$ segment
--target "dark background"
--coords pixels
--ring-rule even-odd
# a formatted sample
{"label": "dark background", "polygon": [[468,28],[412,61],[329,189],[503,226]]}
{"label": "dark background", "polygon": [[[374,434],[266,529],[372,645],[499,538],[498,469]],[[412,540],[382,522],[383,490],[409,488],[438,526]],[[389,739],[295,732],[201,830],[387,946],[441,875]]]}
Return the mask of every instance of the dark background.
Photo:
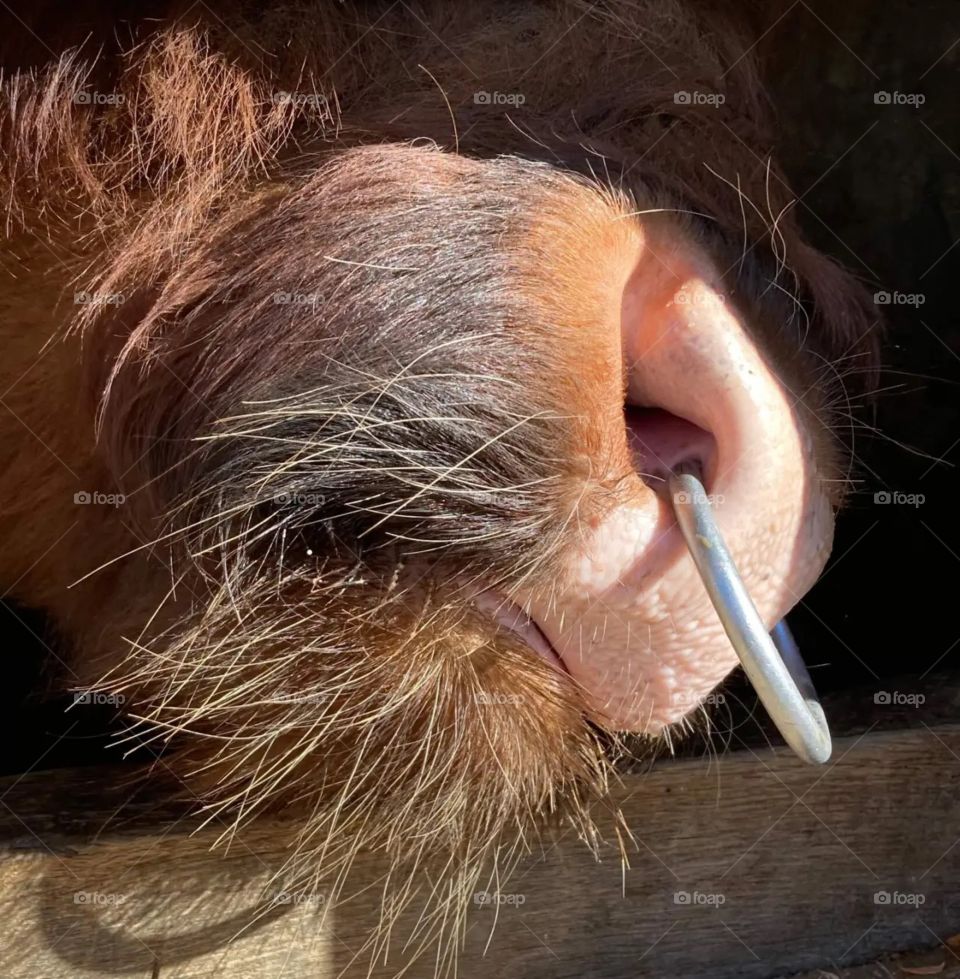
{"label": "dark background", "polygon": [[[878,290],[923,296],[920,305],[877,305],[886,318],[883,373],[876,412],[861,412],[856,453],[860,486],[840,519],[832,560],[823,578],[790,618],[806,656],[821,690],[855,686],[890,692],[889,679],[902,675],[928,681],[960,666],[960,629],[955,609],[960,570],[960,523],[956,517],[960,431],[960,246],[960,131],[957,100],[960,59],[960,5],[954,2],[908,3],[822,2],[784,4],[768,18],[769,31],[758,46],[780,123],[780,156],[798,196],[800,218],[813,241]],[[919,506],[874,502],[881,490],[924,497]],[[922,105],[893,104],[894,92],[925,97]],[[891,93],[891,104],[876,104],[874,94]]]}
{"label": "dark background", "polygon": [[[960,568],[960,535],[955,510],[960,441],[960,244],[960,130],[957,101],[960,60],[960,5],[953,0],[927,3],[813,2],[796,1],[750,7],[760,38],[757,46],[779,122],[780,159],[797,194],[800,217],[815,244],[838,259],[877,291],[923,296],[921,305],[877,305],[885,320],[884,369],[876,408],[857,411],[856,460],[857,489],[840,519],[833,557],[822,579],[790,617],[812,673],[835,727],[844,728],[844,715],[884,710],[873,702],[878,692],[907,694],[941,684],[960,667],[960,631],[955,610]],[[103,761],[106,730],[115,722],[110,708],[64,712],[65,701],[43,697],[51,676],[46,650],[56,643],[39,613],[2,605],[0,632],[9,696],[0,717],[0,771],[12,772]],[[753,694],[736,678],[729,686],[734,709],[732,742],[756,739]],[[874,502],[881,491],[923,496],[919,505]],[[894,104],[894,93],[925,98],[922,105]],[[891,93],[890,105],[875,102],[877,92]]]}

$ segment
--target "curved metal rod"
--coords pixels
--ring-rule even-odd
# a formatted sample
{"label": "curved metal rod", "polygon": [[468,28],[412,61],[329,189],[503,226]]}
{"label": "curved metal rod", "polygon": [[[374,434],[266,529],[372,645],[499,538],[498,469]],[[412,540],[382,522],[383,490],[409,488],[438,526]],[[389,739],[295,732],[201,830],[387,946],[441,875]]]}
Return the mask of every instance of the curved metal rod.
{"label": "curved metal rod", "polygon": [[829,727],[805,665],[785,621],[781,621],[769,636],[748,594],[714,519],[705,489],[697,477],[689,473],[674,473],[668,481],[674,513],[710,598],[748,678],[756,690],[760,700],[786,742],[799,757],[808,763],[821,764],[829,759],[832,749]]}

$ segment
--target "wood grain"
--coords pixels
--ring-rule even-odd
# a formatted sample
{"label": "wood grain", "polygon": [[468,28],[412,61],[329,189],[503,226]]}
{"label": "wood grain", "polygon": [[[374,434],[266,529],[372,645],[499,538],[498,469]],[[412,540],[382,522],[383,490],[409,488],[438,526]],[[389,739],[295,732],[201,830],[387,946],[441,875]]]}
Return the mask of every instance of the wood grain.
{"label": "wood grain", "polygon": [[[625,874],[612,846],[598,864],[581,843],[554,829],[501,890],[496,913],[490,905],[472,907],[459,972],[466,977],[711,977],[773,977],[822,966],[854,964],[900,947],[929,946],[959,931],[960,724],[839,738],[833,762],[821,770],[806,767],[784,752],[742,750],[713,762],[687,761],[662,764],[647,775],[629,775],[615,795],[637,839]],[[220,830],[214,826],[195,833],[193,821],[135,796],[118,819],[114,810],[129,794],[114,770],[99,768],[10,779],[0,786],[0,921],[0,976],[84,979],[92,976],[193,977],[366,976],[370,963],[362,942],[379,909],[376,887],[337,907],[290,902],[250,924],[262,888],[283,854],[281,825],[261,821],[225,852],[210,849]],[[396,925],[391,959],[375,964],[373,976],[391,976],[403,965],[402,943],[416,917],[415,911]],[[375,854],[363,854],[351,885],[375,884],[383,869]],[[436,961],[424,954],[407,976],[433,977]],[[892,894],[889,903],[877,903],[877,892]],[[613,839],[610,818],[599,820]]]}

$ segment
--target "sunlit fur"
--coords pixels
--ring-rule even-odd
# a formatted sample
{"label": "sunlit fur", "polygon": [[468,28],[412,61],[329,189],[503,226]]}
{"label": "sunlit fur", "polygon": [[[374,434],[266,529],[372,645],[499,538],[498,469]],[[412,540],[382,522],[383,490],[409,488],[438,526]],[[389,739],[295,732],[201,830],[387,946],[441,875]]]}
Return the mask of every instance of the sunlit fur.
{"label": "sunlit fur", "polygon": [[[550,582],[577,541],[579,523],[615,501],[620,462],[597,424],[593,384],[614,363],[585,345],[599,287],[585,275],[643,219],[699,241],[716,256],[751,323],[811,420],[823,467],[841,488],[847,474],[837,433],[849,424],[842,373],[867,378],[875,355],[871,307],[858,283],[802,240],[778,169],[748,42],[726,21],[671,3],[485,3],[274,5],[250,22],[224,8],[218,18],[149,21],[116,60],[82,49],[5,80],[0,164],[6,219],[0,486],[1,580],[19,600],[48,609],[60,635],[66,683],[123,694],[131,724],[126,743],[166,747],[157,769],[174,773],[226,837],[267,809],[295,815],[285,885],[339,890],[358,847],[382,848],[394,865],[384,904],[385,926],[414,891],[427,905],[423,940],[440,931],[453,940],[474,880],[494,860],[503,874],[546,818],[569,819],[585,842],[595,843],[589,807],[602,796],[624,745],[584,721],[579,693],[519,641],[476,612],[468,596],[476,583]],[[71,505],[78,490],[126,494],[119,508]],[[498,107],[475,102],[474,92],[523,93],[524,104]],[[676,105],[682,91],[724,92],[724,105]],[[120,104],[77,105],[79,90],[122,93]],[[425,862],[439,887],[423,887]]]}

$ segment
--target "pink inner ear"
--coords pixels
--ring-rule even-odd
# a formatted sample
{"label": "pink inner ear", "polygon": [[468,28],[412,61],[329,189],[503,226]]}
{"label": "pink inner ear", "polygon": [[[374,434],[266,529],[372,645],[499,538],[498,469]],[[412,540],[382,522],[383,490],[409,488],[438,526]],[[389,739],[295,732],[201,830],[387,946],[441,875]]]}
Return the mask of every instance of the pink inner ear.
{"label": "pink inner ear", "polygon": [[692,465],[701,475],[701,480],[708,489],[716,473],[716,442],[712,434],[687,420],[662,409],[637,406],[627,403],[624,407],[624,416],[628,442],[637,472],[649,487],[660,494],[666,492],[666,482],[670,474],[684,465]]}

